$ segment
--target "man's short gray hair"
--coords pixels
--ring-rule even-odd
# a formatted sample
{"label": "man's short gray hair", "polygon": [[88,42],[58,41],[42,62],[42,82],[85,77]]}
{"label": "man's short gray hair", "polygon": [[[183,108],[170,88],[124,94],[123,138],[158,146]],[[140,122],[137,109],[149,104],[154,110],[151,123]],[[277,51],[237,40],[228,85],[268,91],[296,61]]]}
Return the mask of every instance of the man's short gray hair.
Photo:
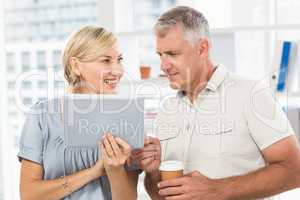
{"label": "man's short gray hair", "polygon": [[169,29],[179,24],[180,25],[182,26],[185,39],[192,44],[196,42],[200,39],[205,38],[209,39],[210,37],[209,29],[209,25],[207,20],[202,13],[193,8],[185,6],[178,6],[166,12],[160,16],[156,23],[154,27],[155,33],[157,35],[160,37],[164,37],[167,33]]}

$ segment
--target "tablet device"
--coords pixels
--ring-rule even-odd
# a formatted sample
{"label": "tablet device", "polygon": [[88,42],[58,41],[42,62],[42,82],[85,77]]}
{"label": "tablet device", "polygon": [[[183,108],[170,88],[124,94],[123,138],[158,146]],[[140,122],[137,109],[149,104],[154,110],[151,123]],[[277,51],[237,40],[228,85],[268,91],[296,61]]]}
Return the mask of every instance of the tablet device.
{"label": "tablet device", "polygon": [[136,149],[143,148],[144,144],[144,98],[134,98],[122,97],[115,95],[99,95],[71,94],[73,95],[68,95],[63,98],[63,116],[65,140],[65,144],[69,147],[98,147],[98,142],[105,133],[110,133],[115,136],[122,138],[128,143],[129,143],[132,149]]}

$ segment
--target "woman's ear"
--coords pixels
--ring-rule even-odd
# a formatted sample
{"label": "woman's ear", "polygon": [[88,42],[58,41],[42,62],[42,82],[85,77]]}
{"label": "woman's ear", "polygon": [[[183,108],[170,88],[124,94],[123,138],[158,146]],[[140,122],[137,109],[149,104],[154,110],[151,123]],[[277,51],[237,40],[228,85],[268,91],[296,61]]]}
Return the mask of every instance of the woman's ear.
{"label": "woman's ear", "polygon": [[72,68],[72,70],[77,76],[81,76],[80,70],[79,67],[79,62],[77,58],[75,57],[70,57],[69,61]]}
{"label": "woman's ear", "polygon": [[209,41],[206,39],[199,39],[197,45],[197,52],[200,57],[209,57],[209,47],[210,49]]}

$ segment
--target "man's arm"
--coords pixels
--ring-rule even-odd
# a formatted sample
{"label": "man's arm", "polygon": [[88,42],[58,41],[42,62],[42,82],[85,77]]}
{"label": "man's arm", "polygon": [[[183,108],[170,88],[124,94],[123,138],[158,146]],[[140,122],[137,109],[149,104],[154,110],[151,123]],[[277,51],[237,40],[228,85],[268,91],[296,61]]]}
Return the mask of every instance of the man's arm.
{"label": "man's arm", "polygon": [[256,171],[243,176],[234,177],[220,180],[219,181],[224,188],[224,193],[227,194],[227,199],[244,200],[242,199],[261,198],[275,195],[277,194],[300,186],[300,158],[299,147],[296,140],[295,136],[290,136],[278,142],[263,150],[262,154],[263,154],[265,160],[268,164],[268,166]]}
{"label": "man's arm", "polygon": [[166,200],[196,199],[217,200],[244,200],[268,197],[300,186],[300,155],[299,146],[297,143],[295,136],[290,136],[278,142],[263,150],[262,154],[263,154],[265,160],[268,164],[266,167],[244,175],[220,179],[210,179],[206,177],[199,172],[194,172],[189,174],[184,177],[162,182],[159,183],[159,194],[166,197]]}
{"label": "man's arm", "polygon": [[151,199],[160,200],[164,200],[164,198],[163,197],[159,195],[158,191],[158,187],[157,185],[160,181],[160,175],[158,170],[151,173],[147,173],[146,171],[145,181],[144,179],[144,185],[147,192],[151,198]]}
{"label": "man's arm", "polygon": [[159,195],[158,192],[158,187],[157,185],[160,180],[159,165],[160,167],[161,157],[161,149],[160,142],[158,138],[150,137],[149,136],[145,138],[144,147],[142,150],[138,150],[134,152],[133,153],[133,158],[137,159],[141,168],[143,169],[146,175],[144,181],[144,185],[147,192],[151,198],[152,199],[159,200],[163,200],[164,198]]}

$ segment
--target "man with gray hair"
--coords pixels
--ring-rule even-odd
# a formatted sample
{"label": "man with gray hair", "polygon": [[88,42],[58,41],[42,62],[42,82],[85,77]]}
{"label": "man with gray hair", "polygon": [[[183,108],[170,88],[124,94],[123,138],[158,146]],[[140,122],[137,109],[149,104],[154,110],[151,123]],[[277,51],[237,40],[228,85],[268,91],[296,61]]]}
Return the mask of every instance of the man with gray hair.
{"label": "man with gray hair", "polygon": [[[200,12],[192,8],[181,6],[169,10],[160,17],[155,25],[156,43],[157,52],[161,60],[161,68],[167,76],[173,89],[179,90],[178,95],[165,100],[156,118],[153,131],[158,137],[146,137],[144,148],[133,153],[146,173],[145,182],[145,187],[152,199],[185,200],[227,200],[266,199],[277,194],[300,186],[300,150],[293,131],[283,111],[273,98],[271,89],[258,82],[244,79],[229,72],[221,65],[213,63],[208,55],[211,47],[208,22]],[[162,161],[177,160],[184,162],[184,177],[161,181],[160,178],[159,167]]]}

